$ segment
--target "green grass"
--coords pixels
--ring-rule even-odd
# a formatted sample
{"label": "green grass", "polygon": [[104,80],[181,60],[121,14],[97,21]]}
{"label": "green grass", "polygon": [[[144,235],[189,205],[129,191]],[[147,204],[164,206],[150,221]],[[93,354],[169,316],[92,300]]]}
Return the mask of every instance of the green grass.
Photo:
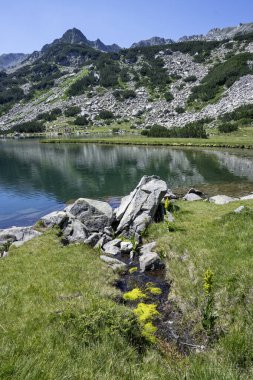
{"label": "green grass", "polygon": [[[206,352],[192,354],[186,358],[175,352],[173,345],[149,345],[143,341],[133,311],[129,308],[113,301],[120,293],[113,285],[117,276],[100,261],[98,252],[84,245],[61,246],[56,231],[50,231],[18,248],[12,248],[8,257],[0,261],[0,380],[46,379],[87,379],[166,380],[226,380],[251,379],[253,374],[252,360],[253,280],[253,201],[236,202],[221,207],[207,202],[181,202],[180,209],[175,215],[175,232],[169,232],[166,223],[152,224],[146,234],[146,241],[157,239],[158,249],[166,259],[168,280],[172,281],[169,303],[182,310],[182,320],[174,322],[183,330],[187,328],[196,343],[207,345]],[[207,269],[214,271],[214,310],[218,316],[215,331],[215,338],[208,345],[202,323],[202,310],[204,301],[203,276]],[[242,203],[250,208],[241,214],[230,213]]]}
{"label": "green grass", "polygon": [[[236,132],[228,134],[218,134],[216,129],[209,129],[210,136],[208,139],[186,138],[153,138],[137,135],[131,135],[100,138],[70,139],[56,139],[44,140],[43,143],[88,143],[134,145],[150,145],[173,146],[188,146],[211,147],[245,148],[252,149],[253,147],[253,127],[247,127],[245,128],[241,128]],[[105,131],[104,128],[98,127],[93,130],[94,132]],[[107,126],[105,130],[109,131]]]}
{"label": "green grass", "polygon": [[[138,330],[134,333],[137,326],[133,312],[113,301],[113,297],[120,293],[112,286],[115,276],[100,260],[97,252],[83,245],[61,247],[55,233],[51,231],[17,249],[11,249],[9,257],[0,261],[0,379],[30,380],[65,379],[149,379],[164,378],[170,371],[167,362],[157,350],[142,343],[138,343]],[[136,336],[137,344],[133,341]],[[143,346],[143,353],[139,350]]]}
{"label": "green grass", "polygon": [[[214,272],[214,311],[218,317],[214,333],[212,348],[205,354],[192,357],[190,373],[195,373],[196,379],[201,378],[200,373],[204,374],[202,379],[250,379],[253,375],[253,357],[252,353],[253,337],[252,327],[253,315],[253,294],[252,290],[253,278],[253,237],[252,233],[253,219],[253,201],[234,202],[224,206],[215,205],[208,202],[177,202],[181,209],[175,216],[174,232],[169,232],[165,222],[151,226],[148,231],[148,240],[156,239],[158,243],[158,250],[166,257],[168,268],[167,276],[172,282],[172,290],[168,298],[181,309],[183,313],[182,326],[192,326],[192,333],[199,344],[203,341],[203,307],[205,303],[205,293],[203,288],[204,274],[208,268]],[[239,215],[232,211],[242,204],[248,205],[248,209]],[[218,373],[213,369],[217,367]]]}

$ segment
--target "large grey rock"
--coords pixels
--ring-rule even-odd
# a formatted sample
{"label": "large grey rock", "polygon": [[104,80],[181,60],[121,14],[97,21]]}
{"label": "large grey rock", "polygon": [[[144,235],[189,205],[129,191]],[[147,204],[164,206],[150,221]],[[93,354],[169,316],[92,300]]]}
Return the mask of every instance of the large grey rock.
{"label": "large grey rock", "polygon": [[194,193],[188,193],[182,198],[186,201],[198,201],[203,199],[198,195]]}
{"label": "large grey rock", "polygon": [[65,210],[82,222],[87,230],[91,232],[101,232],[105,227],[109,227],[113,219],[113,212],[112,208],[108,203],[100,201],[89,199],[84,198],[80,198],[72,205],[68,206]]}
{"label": "large grey rock", "polygon": [[158,254],[154,252],[147,252],[143,254],[139,257],[140,267],[141,272],[147,271],[160,269],[164,268],[164,265],[161,260]]}
{"label": "large grey rock", "polygon": [[238,200],[237,198],[233,198],[225,195],[216,195],[218,196],[214,196],[210,198],[209,197],[209,202],[214,203],[218,205],[222,205]]}
{"label": "large grey rock", "polygon": [[26,242],[36,237],[41,235],[41,233],[35,230],[30,226],[31,227],[14,227],[6,229],[0,230],[0,244],[3,244],[9,242],[16,246],[20,246]]}
{"label": "large grey rock", "polygon": [[68,225],[66,227],[63,232],[63,235],[66,240],[70,243],[80,242],[79,243],[83,242],[87,239],[89,235],[87,230],[84,225],[85,224],[82,224],[80,220],[76,219],[72,219]]}
{"label": "large grey rock", "polygon": [[144,176],[134,190],[127,196],[123,198],[119,207],[116,213],[116,219],[120,222],[117,229],[117,233],[129,231],[129,235],[134,235],[135,232],[140,233],[144,231],[147,226],[152,220],[162,199],[167,191],[167,186],[165,182],[158,177],[154,176]]}
{"label": "large grey rock", "polygon": [[57,211],[53,212],[44,216],[40,219],[43,223],[45,227],[51,227],[56,225],[62,227],[67,220],[68,220],[68,216],[66,212],[64,211]]}

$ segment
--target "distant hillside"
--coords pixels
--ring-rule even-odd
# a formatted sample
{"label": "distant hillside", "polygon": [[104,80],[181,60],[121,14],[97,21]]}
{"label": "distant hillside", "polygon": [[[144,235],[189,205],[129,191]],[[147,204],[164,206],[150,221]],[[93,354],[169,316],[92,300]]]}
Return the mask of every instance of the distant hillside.
{"label": "distant hillside", "polygon": [[172,39],[167,39],[159,37],[153,37],[151,38],[146,40],[142,40],[136,43],[133,43],[131,46],[131,48],[141,47],[148,46],[152,46],[161,45],[170,44],[174,42]]}
{"label": "distant hillside", "polygon": [[235,37],[239,36],[243,36],[253,32],[253,23],[246,23],[244,24],[242,23],[237,26],[234,27],[216,28],[211,29],[206,35],[200,35],[186,36],[179,38],[179,42],[195,40],[201,40],[212,41],[214,40],[219,41],[227,39],[232,39]]}
{"label": "distant hillside", "polygon": [[[42,50],[29,55],[17,68],[4,72],[0,72],[0,129],[4,131],[13,130],[22,132],[32,129],[38,131],[45,130],[54,131],[58,124],[67,130],[69,125],[76,123],[84,128],[94,125],[99,127],[109,125],[112,121],[123,122],[127,121],[136,129],[140,130],[149,128],[156,124],[169,128],[180,127],[193,122],[204,121],[211,128],[224,114],[231,113],[241,106],[253,104],[253,33],[243,34],[242,31],[251,30],[248,23],[247,28],[242,26],[237,28],[236,36],[228,39],[228,31],[224,32],[225,39],[208,41],[204,39],[192,41],[170,42],[164,39],[154,38],[128,49],[121,49],[114,45],[104,45],[101,40],[90,41],[77,29],[68,30],[62,37],[44,46]],[[246,110],[243,123],[251,123],[251,110]]]}
{"label": "distant hillside", "polygon": [[0,70],[7,69],[15,66],[22,62],[27,56],[26,54],[20,53],[11,53],[7,54],[4,54],[0,55]]}

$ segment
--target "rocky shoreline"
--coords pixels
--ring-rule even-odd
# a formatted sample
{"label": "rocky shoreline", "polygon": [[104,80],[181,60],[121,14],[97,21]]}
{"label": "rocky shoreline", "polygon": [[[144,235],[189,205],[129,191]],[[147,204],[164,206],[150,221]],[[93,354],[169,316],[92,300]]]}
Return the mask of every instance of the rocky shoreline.
{"label": "rocky shoreline", "polygon": [[[165,220],[173,222],[174,218],[172,212],[165,210],[163,203],[167,198],[173,206],[174,200],[178,198],[168,187],[165,181],[156,176],[144,176],[134,190],[128,195],[122,198],[120,205],[117,209],[113,209],[107,202],[83,198],[77,200],[62,211],[56,211],[42,217],[34,226],[24,227],[13,227],[0,230],[0,257],[7,257],[9,248],[12,244],[17,247],[34,238],[41,235],[47,229],[58,225],[61,231],[62,244],[85,243],[101,251],[101,259],[114,269],[123,269],[127,266],[119,259],[120,255],[128,254],[131,262],[138,251],[139,254],[139,266],[142,271],[159,269],[164,266],[158,253],[153,252],[154,244],[142,246],[142,235],[150,223]],[[224,195],[219,195],[208,198],[201,191],[191,188],[182,199],[189,202],[205,200],[218,205],[223,205],[235,201],[253,199],[253,193],[239,198],[231,197]]]}

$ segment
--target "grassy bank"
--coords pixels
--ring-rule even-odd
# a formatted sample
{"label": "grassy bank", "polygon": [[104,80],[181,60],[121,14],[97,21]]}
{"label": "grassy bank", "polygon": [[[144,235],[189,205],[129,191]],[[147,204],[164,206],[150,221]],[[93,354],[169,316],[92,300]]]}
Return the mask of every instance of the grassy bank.
{"label": "grassy bank", "polygon": [[[134,379],[162,379],[221,380],[249,379],[253,376],[252,361],[252,301],[253,263],[252,246],[253,202],[249,201],[218,206],[205,202],[179,203],[180,209],[175,215],[176,220],[173,229],[165,223],[151,225],[144,238],[149,241],[155,238],[158,242],[158,249],[166,259],[168,280],[172,280],[172,290],[169,296],[170,303],[180,310],[182,315],[181,327],[189,329],[197,344],[207,344],[207,351],[182,358],[172,346],[162,350],[158,345],[149,345],[143,341],[130,308],[116,303],[113,299],[121,294],[113,286],[116,276],[100,261],[98,252],[83,245],[61,247],[56,231],[51,231],[19,248],[12,248],[8,257],[0,261],[0,379],[55,379]],[[213,284],[214,297],[213,312],[218,316],[208,346],[206,340],[206,331],[203,327],[203,306],[205,302],[205,293],[203,289],[203,275],[209,267],[214,273]],[[230,213],[239,205],[243,203],[252,209],[239,214]]]}
{"label": "grassy bank", "polygon": [[138,135],[133,135],[119,136],[96,138],[98,137],[89,137],[81,139],[77,139],[73,138],[69,139],[64,138],[58,139],[47,139],[42,142],[45,143],[87,143],[129,145],[147,145],[170,146],[217,147],[238,148],[253,149],[253,128],[248,128],[243,128],[236,132],[228,134],[219,134],[216,130],[212,130],[212,134],[208,139],[186,138],[155,138]]}

